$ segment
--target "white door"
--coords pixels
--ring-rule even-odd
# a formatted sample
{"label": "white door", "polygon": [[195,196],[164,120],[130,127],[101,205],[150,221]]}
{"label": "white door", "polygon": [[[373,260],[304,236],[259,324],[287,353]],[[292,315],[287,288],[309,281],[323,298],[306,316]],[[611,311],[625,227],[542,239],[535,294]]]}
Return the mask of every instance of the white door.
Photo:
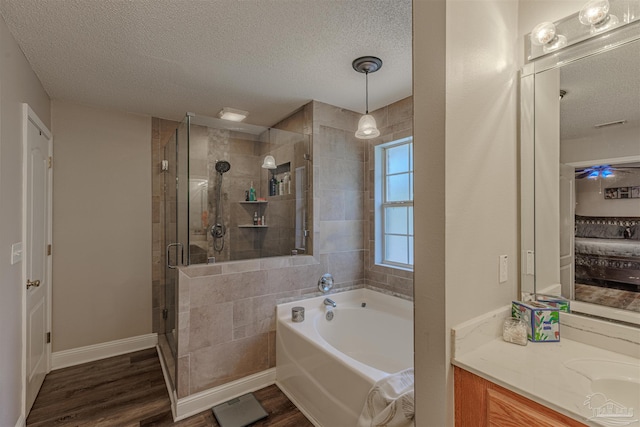
{"label": "white door", "polygon": [[51,239],[51,171],[50,167],[51,137],[49,132],[31,110],[25,105],[23,132],[24,154],[23,163],[24,181],[23,185],[24,209],[23,237],[24,245],[24,285],[26,289],[25,326],[25,378],[26,382],[25,393],[25,417],[29,413],[46,375],[50,368],[50,346],[47,335],[50,330],[50,303],[51,269],[49,246]]}
{"label": "white door", "polygon": [[560,270],[561,292],[562,296],[572,299],[574,298],[574,286],[575,268],[574,264],[575,216],[575,167],[560,164],[560,202]]}

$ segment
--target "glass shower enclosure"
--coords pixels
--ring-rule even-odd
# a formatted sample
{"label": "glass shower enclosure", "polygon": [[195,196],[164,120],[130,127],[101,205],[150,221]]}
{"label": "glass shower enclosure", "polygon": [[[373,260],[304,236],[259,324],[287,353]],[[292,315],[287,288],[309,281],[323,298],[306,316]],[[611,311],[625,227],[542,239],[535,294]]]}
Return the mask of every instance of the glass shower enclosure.
{"label": "glass shower enclosure", "polygon": [[[164,245],[166,249],[164,274],[165,288],[164,330],[171,355],[174,360],[177,353],[177,266],[212,263],[297,254],[311,254],[308,242],[310,217],[310,136],[286,130],[255,126],[188,113],[164,148],[163,174],[164,178]],[[167,363],[173,376],[174,367]]]}

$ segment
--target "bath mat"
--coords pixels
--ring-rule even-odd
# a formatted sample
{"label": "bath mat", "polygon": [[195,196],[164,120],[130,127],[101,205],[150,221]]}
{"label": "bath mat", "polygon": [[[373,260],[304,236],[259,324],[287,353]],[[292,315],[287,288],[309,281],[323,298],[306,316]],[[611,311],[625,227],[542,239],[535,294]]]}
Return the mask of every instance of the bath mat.
{"label": "bath mat", "polygon": [[268,416],[268,414],[254,396],[252,392],[213,407],[212,410],[215,417],[221,427],[244,427],[249,425]]}

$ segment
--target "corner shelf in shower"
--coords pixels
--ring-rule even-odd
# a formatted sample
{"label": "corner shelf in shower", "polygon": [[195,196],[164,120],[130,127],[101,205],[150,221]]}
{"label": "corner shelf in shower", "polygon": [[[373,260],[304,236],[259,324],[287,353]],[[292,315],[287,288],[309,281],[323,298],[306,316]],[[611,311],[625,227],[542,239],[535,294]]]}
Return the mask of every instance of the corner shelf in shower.
{"label": "corner shelf in shower", "polygon": [[243,204],[266,204],[269,202],[267,201],[241,201],[238,203]]}
{"label": "corner shelf in shower", "polygon": [[238,228],[268,228],[268,225],[258,225],[249,224],[245,225],[238,225]]}

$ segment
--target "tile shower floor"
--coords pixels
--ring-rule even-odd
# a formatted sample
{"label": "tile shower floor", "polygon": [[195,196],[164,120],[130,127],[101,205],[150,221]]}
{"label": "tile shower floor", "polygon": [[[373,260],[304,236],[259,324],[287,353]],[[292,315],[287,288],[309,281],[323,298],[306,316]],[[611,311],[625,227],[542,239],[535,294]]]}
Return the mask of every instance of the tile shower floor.
{"label": "tile shower floor", "polygon": [[579,301],[607,306],[617,308],[640,312],[640,292],[636,292],[583,284],[575,284],[575,299]]}

